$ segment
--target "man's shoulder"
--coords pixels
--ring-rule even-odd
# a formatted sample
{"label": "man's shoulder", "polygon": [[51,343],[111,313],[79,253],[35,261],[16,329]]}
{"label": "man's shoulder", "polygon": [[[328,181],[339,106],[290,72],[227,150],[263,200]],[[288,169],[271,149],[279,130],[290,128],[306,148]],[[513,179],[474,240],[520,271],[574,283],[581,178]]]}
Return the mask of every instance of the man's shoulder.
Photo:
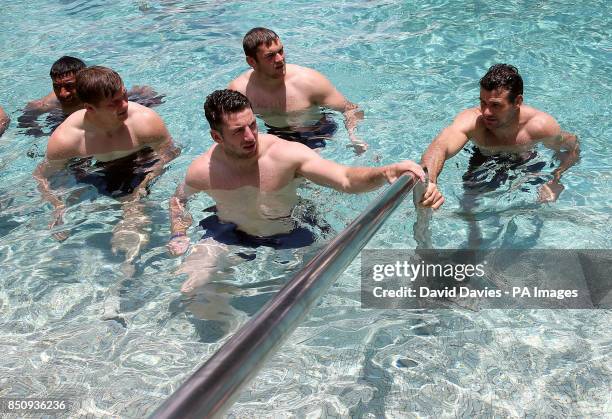
{"label": "man's shoulder", "polygon": [[128,111],[130,117],[145,118],[159,118],[159,115],[152,109],[148,107],[142,105],[136,102],[129,101],[129,106]]}
{"label": "man's shoulder", "polygon": [[452,125],[456,128],[467,134],[471,132],[478,127],[478,121],[481,115],[480,109],[476,107],[472,107],[464,110],[458,113],[453,120]]}
{"label": "man's shoulder", "polygon": [[139,137],[147,138],[152,137],[157,138],[166,134],[166,130],[163,121],[157,112],[149,108],[134,102],[129,102],[128,117],[127,124],[132,127]]}
{"label": "man's shoulder", "polygon": [[56,129],[51,136],[58,134],[64,136],[74,136],[78,133],[83,131],[85,116],[86,112],[85,108],[74,112],[67,117]]}
{"label": "man's shoulder", "polygon": [[210,189],[210,169],[212,152],[215,146],[213,147],[203,154],[197,157],[188,167],[185,179],[185,183],[189,186],[198,190],[206,190]]}
{"label": "man's shoulder", "polygon": [[523,106],[522,111],[526,114],[527,118],[524,129],[526,130],[532,139],[539,139],[559,134],[560,128],[555,118],[551,115],[545,112],[529,106]]}
{"label": "man's shoulder", "polygon": [[276,153],[283,152],[289,148],[291,148],[294,143],[280,138],[275,135],[271,134],[267,134],[259,133],[259,143],[264,155],[267,155],[271,153]]}
{"label": "man's shoulder", "polygon": [[319,155],[304,144],[298,142],[285,140],[270,134],[260,134],[260,140],[263,140],[264,152],[262,156],[264,156],[279,162],[299,162],[313,155]]}
{"label": "man's shoulder", "polygon": [[456,115],[455,119],[461,118],[463,119],[467,119],[471,120],[476,119],[481,115],[481,110],[477,107],[471,107],[473,108],[468,108],[461,111]]}
{"label": "man's shoulder", "polygon": [[48,142],[47,151],[48,158],[52,160],[76,157],[81,144],[84,138],[83,121],[85,110],[79,110],[70,115],[67,119],[54,130]]}
{"label": "man's shoulder", "polygon": [[294,64],[287,64],[287,72],[288,80],[295,83],[304,84],[315,84],[322,80],[327,80],[323,74],[314,69],[307,67],[301,66]]}
{"label": "man's shoulder", "polygon": [[244,94],[246,91],[246,87],[253,73],[253,69],[250,69],[240,75],[229,83],[228,89],[240,92]]}
{"label": "man's shoulder", "polygon": [[521,110],[527,114],[527,124],[546,124],[557,123],[554,117],[546,112],[540,110],[533,107],[527,106],[523,106]]}
{"label": "man's shoulder", "polygon": [[295,65],[288,65],[286,82],[296,90],[303,94],[307,94],[312,102],[316,103],[333,92],[335,88],[331,82],[321,73],[314,69]]}

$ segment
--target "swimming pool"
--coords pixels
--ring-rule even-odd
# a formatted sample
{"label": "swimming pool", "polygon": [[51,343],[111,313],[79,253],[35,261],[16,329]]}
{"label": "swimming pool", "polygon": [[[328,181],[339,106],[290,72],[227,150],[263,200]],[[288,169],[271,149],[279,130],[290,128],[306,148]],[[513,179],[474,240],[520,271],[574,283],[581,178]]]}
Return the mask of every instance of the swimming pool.
{"label": "swimming pool", "polygon": [[[82,415],[136,417],[147,415],[296,271],[309,252],[258,250],[256,260],[237,266],[194,301],[186,301],[178,291],[183,279],[175,273],[181,261],[169,258],[164,247],[169,234],[167,201],[191,160],[211,144],[201,106],[207,93],[226,84],[246,68],[241,47],[242,35],[253,26],[268,26],[277,31],[285,44],[288,62],[312,67],[326,74],[348,98],[364,107],[366,116],[357,133],[370,144],[370,150],[359,158],[346,148],[347,134],[341,127],[323,152],[324,156],[348,164],[379,164],[402,158],[418,159],[430,140],[461,109],[477,104],[478,79],[495,61],[516,64],[525,79],[525,102],[555,115],[562,127],[579,135],[583,149],[581,161],[562,178],[566,188],[556,204],[534,207],[535,190],[490,196],[475,210],[488,248],[610,248],[610,90],[610,5],[606,2],[508,2],[502,5],[483,2],[438,2],[414,4],[388,1],[351,2],[289,1],[241,2],[183,1],[39,1],[33,8],[29,2],[15,1],[1,5],[0,36],[3,52],[0,103],[13,119],[0,141],[1,317],[0,387],[8,394],[26,396],[64,394],[80,401]],[[442,311],[362,310],[359,303],[359,265],[356,261],[229,411],[234,417],[285,416],[519,416],[528,415],[601,416],[612,411],[610,395],[609,311]],[[44,149],[44,139],[25,136],[16,127],[20,107],[49,92],[48,69],[63,54],[81,57],[89,64],[104,64],[119,71],[127,85],[148,84],[166,95],[166,103],[157,108],[183,152],[154,186],[144,208],[150,220],[150,238],[136,262],[134,276],[126,279],[120,269],[122,259],[110,252],[111,231],[122,215],[120,204],[107,198],[83,199],[71,206],[65,218],[73,233],[65,243],[54,242],[47,229],[51,210],[42,203],[31,174],[38,161],[25,155],[33,143]],[[459,208],[462,175],[470,155],[466,150],[447,163],[440,180],[448,199],[431,224],[435,247],[460,248],[467,245],[468,226]],[[317,187],[300,192],[318,205],[330,225],[338,231],[358,214],[375,194],[349,197]],[[371,242],[368,248],[414,248],[412,205],[403,206]],[[102,320],[102,312],[118,298],[125,322]],[[203,196],[190,206],[195,219],[212,202]],[[539,149],[544,162],[552,155]]]}

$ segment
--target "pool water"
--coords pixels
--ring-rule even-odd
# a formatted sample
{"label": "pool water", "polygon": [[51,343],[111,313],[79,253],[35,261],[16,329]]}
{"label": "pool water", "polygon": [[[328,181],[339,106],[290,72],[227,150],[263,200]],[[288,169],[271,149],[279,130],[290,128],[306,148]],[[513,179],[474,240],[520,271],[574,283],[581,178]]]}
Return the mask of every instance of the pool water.
{"label": "pool water", "polygon": [[[13,120],[0,141],[0,353],[0,396],[67,396],[80,404],[73,415],[141,417],[151,412],[277,291],[316,249],[255,251],[255,259],[230,268],[191,298],[178,292],[185,275],[176,274],[182,260],[168,257],[165,247],[169,234],[168,200],[192,160],[212,144],[201,108],[206,95],[247,69],[241,46],[242,37],[252,26],[271,26],[283,39],[288,62],[318,69],[366,113],[357,132],[371,147],[358,157],[349,149],[347,132],[341,127],[321,154],[344,164],[375,165],[402,159],[418,159],[431,140],[461,109],[478,105],[478,80],[492,63],[507,62],[518,67],[525,81],[525,102],[554,115],[564,129],[579,135],[582,160],[563,175],[564,192],[555,204],[536,205],[537,190],[520,175],[499,192],[483,196],[473,212],[486,248],[611,248],[611,124],[611,3],[603,1],[490,2],[296,1],[235,2],[160,0],[40,0],[35,3],[17,0],[0,5],[1,74],[0,103]],[[233,417],[577,416],[598,417],[610,415],[610,310],[421,311],[360,309],[359,264],[356,260],[300,327],[243,392],[228,414]],[[110,251],[111,232],[122,216],[121,204],[109,198],[90,196],[74,200],[64,218],[72,236],[60,244],[49,233],[50,207],[42,201],[31,174],[41,157],[27,157],[32,146],[44,151],[46,138],[28,137],[16,124],[23,105],[50,92],[49,66],[64,53],[118,70],[127,85],[148,84],[167,98],[157,109],[183,152],[156,183],[143,205],[149,238],[126,276],[122,257]],[[433,245],[440,248],[468,247],[469,224],[461,208],[462,176],[470,156],[468,148],[448,162],[438,182],[448,200],[431,221]],[[336,232],[342,230],[377,194],[349,196],[314,186],[300,190]],[[414,249],[412,204],[403,204],[367,247]],[[190,204],[195,221],[204,218],[212,201],[203,195]],[[551,174],[552,152],[538,148],[538,160],[547,163],[542,176]],[[192,229],[194,241],[203,233]],[[67,194],[80,188],[72,183]]]}

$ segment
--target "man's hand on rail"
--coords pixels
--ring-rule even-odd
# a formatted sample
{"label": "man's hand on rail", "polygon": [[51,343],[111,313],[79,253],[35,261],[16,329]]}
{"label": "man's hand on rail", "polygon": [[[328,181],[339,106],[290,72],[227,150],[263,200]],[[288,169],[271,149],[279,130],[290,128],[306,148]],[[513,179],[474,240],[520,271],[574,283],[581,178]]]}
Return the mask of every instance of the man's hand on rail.
{"label": "man's hand on rail", "polygon": [[418,164],[413,161],[408,160],[386,166],[384,172],[385,176],[389,183],[393,183],[396,179],[404,173],[409,171],[413,173],[423,182],[425,182],[425,173],[422,167]]}
{"label": "man's hand on rail", "polygon": [[427,184],[427,189],[424,194],[420,203],[419,202],[420,206],[427,208],[431,208],[435,210],[437,209],[444,203],[445,199],[438,189],[436,183],[429,181],[428,186]]}

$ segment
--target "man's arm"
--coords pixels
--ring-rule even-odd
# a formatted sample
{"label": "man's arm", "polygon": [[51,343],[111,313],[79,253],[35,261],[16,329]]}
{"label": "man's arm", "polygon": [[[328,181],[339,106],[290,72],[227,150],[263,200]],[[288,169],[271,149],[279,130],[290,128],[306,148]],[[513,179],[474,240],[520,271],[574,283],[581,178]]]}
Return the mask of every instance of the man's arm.
{"label": "man's arm", "polygon": [[564,131],[563,131],[557,136],[543,141],[545,146],[558,152],[556,155],[560,161],[559,167],[553,171],[554,181],[559,182],[562,175],[567,169],[575,164],[579,160],[580,152],[579,140],[575,135]]}
{"label": "man's arm", "polygon": [[350,193],[358,193],[370,191],[378,188],[387,182],[391,183],[404,173],[409,171],[414,173],[422,182],[426,178],[422,168],[417,163],[410,161],[405,161],[381,167],[352,167],[344,166],[329,160],[324,159],[317,153],[307,147],[300,144],[295,144],[295,150],[291,153],[297,161],[296,173],[318,184],[330,187],[339,191]]}
{"label": "man's arm", "polygon": [[150,147],[156,152],[158,159],[132,194],[132,199],[137,200],[146,195],[146,189],[150,182],[161,174],[165,165],[180,155],[180,149],[175,146],[169,133],[162,119],[154,111],[147,109],[147,115],[138,123],[142,125],[139,134],[141,142]]}
{"label": "man's arm", "polygon": [[324,75],[310,69],[312,78],[311,85],[314,91],[313,94],[315,103],[324,107],[338,111],[343,113],[345,126],[353,147],[358,155],[367,150],[367,143],[356,136],[355,131],[358,122],[364,118],[364,113],[357,105],[347,100],[333,85]]}
{"label": "man's arm", "polygon": [[538,200],[541,202],[555,202],[564,188],[560,181],[562,174],[579,160],[580,154],[580,150],[578,138],[573,134],[561,130],[557,122],[551,116],[547,115],[535,124],[535,133],[530,129],[530,134],[534,138],[542,138],[542,142],[546,147],[555,151],[555,157],[559,159],[560,163],[558,168],[553,171],[553,179],[540,187]]}
{"label": "man's arm", "polygon": [[188,249],[190,242],[187,232],[188,228],[192,225],[193,219],[187,208],[188,199],[200,189],[188,185],[187,180],[177,187],[175,194],[171,197],[169,205],[170,211],[171,233],[171,237],[167,247],[171,255],[176,256],[183,254]]}
{"label": "man's arm", "polygon": [[[61,198],[52,189],[49,182],[50,177],[65,167],[68,160],[50,160],[46,157],[36,168],[33,173],[33,176],[37,183],[39,191],[43,200],[49,202],[54,208],[51,222],[49,224],[50,229],[63,224],[63,215],[65,211],[65,205]],[[61,233],[55,233],[54,237],[60,241],[65,240],[68,236],[66,232]]]}
{"label": "man's arm", "polygon": [[451,125],[443,129],[428,147],[421,159],[421,164],[428,169],[429,182],[427,189],[420,204],[426,207],[437,209],[444,203],[445,199],[439,191],[437,187],[437,178],[443,168],[445,161],[458,153],[465,145],[469,139],[469,134],[475,127],[476,116],[472,110],[467,110],[460,113],[455,119]]}
{"label": "man's arm", "polygon": [[[49,179],[52,175],[65,168],[68,161],[73,158],[80,156],[78,136],[67,122],[63,122],[54,132],[48,140],[45,158],[36,168],[33,175],[38,184],[38,188],[43,199],[48,202],[54,207],[53,218],[49,226],[51,229],[55,226],[63,224],[62,216],[65,211],[65,205],[61,199],[51,188],[49,183]],[[59,240],[63,240],[67,238],[67,232],[53,234]]]}
{"label": "man's arm", "polygon": [[29,102],[24,109],[22,114],[18,118],[18,128],[27,128],[25,133],[28,135],[32,135],[38,137],[45,135],[41,126],[37,120],[41,115],[50,111],[59,105],[53,91],[50,94],[40,99]]}

